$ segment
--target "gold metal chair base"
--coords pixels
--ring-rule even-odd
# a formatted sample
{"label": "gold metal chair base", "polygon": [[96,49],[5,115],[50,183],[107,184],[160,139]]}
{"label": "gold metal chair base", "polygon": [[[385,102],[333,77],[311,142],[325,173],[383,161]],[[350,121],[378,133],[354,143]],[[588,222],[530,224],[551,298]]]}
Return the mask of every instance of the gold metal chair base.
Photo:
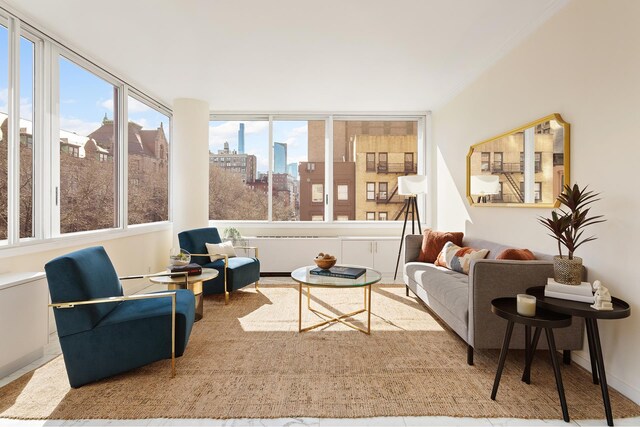
{"label": "gold metal chair base", "polygon": [[[310,300],[310,287],[307,287],[307,307],[309,311],[325,318],[327,320],[302,328],[302,284],[299,284],[299,332],[305,332],[332,323],[338,322],[368,335],[371,333],[371,285],[365,286],[364,289],[364,308],[352,312],[339,315],[325,313],[311,307]],[[364,312],[367,312],[367,328],[365,329],[345,320],[343,320]]]}

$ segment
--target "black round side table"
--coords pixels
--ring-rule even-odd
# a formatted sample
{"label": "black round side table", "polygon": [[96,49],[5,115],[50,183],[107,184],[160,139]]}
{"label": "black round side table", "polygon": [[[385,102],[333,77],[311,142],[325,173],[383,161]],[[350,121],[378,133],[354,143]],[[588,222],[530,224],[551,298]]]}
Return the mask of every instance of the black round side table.
{"label": "black round side table", "polygon": [[593,384],[600,383],[607,422],[608,426],[613,426],[613,419],[605,371],[602,351],[597,322],[598,319],[619,319],[629,317],[631,313],[629,304],[618,298],[612,297],[613,310],[595,310],[587,303],[580,302],[548,297],[544,297],[544,286],[531,287],[526,290],[527,294],[535,296],[537,300],[537,306],[548,310],[573,316],[584,318],[587,332],[589,351],[591,363]]}
{"label": "black round side table", "polygon": [[[491,305],[492,312],[508,321],[495,379],[490,399],[495,400],[506,358],[512,334],[514,323],[524,324],[525,328],[525,367],[522,380],[528,384],[530,383],[530,375],[531,365],[542,329],[544,329],[550,354],[563,415],[564,422],[569,422],[569,418],[559,364],[556,357],[556,348],[553,329],[571,326],[572,317],[568,315],[542,309],[537,307],[535,316],[531,317],[523,316],[517,313],[517,303],[515,297],[506,297],[492,300]],[[531,341],[531,327],[537,328]]]}

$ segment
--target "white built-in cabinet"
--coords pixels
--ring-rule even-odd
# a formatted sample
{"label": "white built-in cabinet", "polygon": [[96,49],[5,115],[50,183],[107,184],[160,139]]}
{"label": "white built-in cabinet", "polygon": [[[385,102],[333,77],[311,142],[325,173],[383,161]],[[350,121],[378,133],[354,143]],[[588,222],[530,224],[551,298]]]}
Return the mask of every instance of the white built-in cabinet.
{"label": "white built-in cabinet", "polygon": [[[340,262],[346,264],[352,264],[366,266],[370,267],[383,273],[393,273],[395,269],[400,242],[399,238],[383,237],[378,238],[342,238],[342,255]],[[399,260],[403,265],[403,257]]]}

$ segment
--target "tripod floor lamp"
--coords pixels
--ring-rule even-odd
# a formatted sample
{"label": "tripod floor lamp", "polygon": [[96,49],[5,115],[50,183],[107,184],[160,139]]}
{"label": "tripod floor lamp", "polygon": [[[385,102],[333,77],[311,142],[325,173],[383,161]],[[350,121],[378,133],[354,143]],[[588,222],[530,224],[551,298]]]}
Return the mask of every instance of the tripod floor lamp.
{"label": "tripod floor lamp", "polygon": [[423,175],[410,175],[408,176],[402,176],[398,177],[398,194],[407,196],[402,210],[404,213],[404,221],[398,254],[394,277],[394,281],[397,276],[397,272],[400,260],[409,215],[411,215],[411,232],[415,235],[415,223],[417,222],[419,233],[422,234],[421,226],[417,201],[417,195],[426,193],[427,187],[427,177]]}

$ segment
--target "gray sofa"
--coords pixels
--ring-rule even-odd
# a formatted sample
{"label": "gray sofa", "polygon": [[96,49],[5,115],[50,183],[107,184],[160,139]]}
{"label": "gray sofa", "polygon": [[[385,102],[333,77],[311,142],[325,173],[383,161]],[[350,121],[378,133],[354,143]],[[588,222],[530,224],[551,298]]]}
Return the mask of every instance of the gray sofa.
{"label": "gray sofa", "polygon": [[[473,349],[497,349],[501,348],[507,322],[491,312],[491,300],[498,297],[511,296],[525,292],[528,287],[546,284],[547,278],[553,276],[552,256],[535,253],[537,260],[529,261],[495,260],[496,256],[504,249],[510,247],[484,240],[464,237],[462,245],[480,249],[490,249],[487,259],[472,261],[469,276],[428,263],[415,262],[420,252],[422,240],[422,235],[407,235],[405,239],[404,283],[420,300],[468,344],[467,361],[469,365],[473,364]],[[582,348],[584,323],[579,319],[575,319],[570,327],[554,331],[557,348],[564,351],[564,363],[570,363],[570,350]],[[516,324],[509,348],[524,349],[524,327]],[[546,348],[546,340],[540,340],[539,348]]]}

